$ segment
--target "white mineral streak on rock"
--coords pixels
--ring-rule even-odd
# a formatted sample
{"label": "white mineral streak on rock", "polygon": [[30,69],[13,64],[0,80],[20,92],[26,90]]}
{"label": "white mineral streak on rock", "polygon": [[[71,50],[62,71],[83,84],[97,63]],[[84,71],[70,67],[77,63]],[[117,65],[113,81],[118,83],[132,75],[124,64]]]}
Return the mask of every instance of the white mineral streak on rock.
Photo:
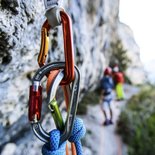
{"label": "white mineral streak on rock", "polygon": [[15,151],[17,148],[17,146],[13,143],[9,143],[6,145],[5,146],[3,150],[1,155],[14,155]]}

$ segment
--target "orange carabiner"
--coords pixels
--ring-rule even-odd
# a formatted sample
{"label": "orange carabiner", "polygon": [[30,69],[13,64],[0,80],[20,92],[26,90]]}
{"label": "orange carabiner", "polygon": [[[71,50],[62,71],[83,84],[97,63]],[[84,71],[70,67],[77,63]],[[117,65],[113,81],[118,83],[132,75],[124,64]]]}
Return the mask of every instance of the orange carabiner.
{"label": "orange carabiner", "polygon": [[[62,24],[63,32],[64,46],[65,64],[65,76],[61,83],[61,85],[65,85],[69,84],[73,81],[74,77],[74,55],[73,46],[72,29],[71,20],[69,15],[64,11],[60,11],[60,15]],[[41,41],[41,45],[40,52],[38,58],[38,63],[40,67],[44,65],[45,63],[48,52],[49,38],[49,37],[48,33],[51,27],[50,26],[47,20],[46,20],[43,25],[42,28]]]}

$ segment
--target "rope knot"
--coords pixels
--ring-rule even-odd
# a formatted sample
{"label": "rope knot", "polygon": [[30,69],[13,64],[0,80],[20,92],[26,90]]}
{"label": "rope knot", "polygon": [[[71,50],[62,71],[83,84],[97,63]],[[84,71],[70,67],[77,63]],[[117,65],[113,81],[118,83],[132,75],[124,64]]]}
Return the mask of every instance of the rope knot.
{"label": "rope knot", "polygon": [[45,144],[42,148],[42,154],[45,155],[65,155],[65,150],[66,142],[62,143],[59,147],[60,137],[60,131],[56,129],[54,131],[53,129],[50,133],[50,144]]}
{"label": "rope knot", "polygon": [[74,142],[75,143],[81,139],[82,138],[83,138],[86,132],[86,129],[82,120],[83,119],[76,118],[74,122],[72,133],[69,139],[70,142]]}
{"label": "rope knot", "polygon": [[[50,132],[50,142],[49,144],[45,144],[42,148],[42,154],[45,155],[65,155],[65,150],[66,142],[65,142],[59,146],[60,138],[60,131],[55,129]],[[81,140],[82,136],[83,138],[86,132],[86,129],[84,125],[82,120],[78,118],[76,118],[74,122],[72,133],[69,139],[70,142],[74,142],[75,144],[77,155],[83,155],[83,152],[81,143],[80,138]]]}

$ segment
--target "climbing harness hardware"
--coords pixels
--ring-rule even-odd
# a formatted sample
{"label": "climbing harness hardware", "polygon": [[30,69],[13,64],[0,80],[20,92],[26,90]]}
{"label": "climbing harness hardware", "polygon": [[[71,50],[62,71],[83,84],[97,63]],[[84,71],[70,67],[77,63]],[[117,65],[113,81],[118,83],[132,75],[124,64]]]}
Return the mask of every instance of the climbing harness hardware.
{"label": "climbing harness hardware", "polygon": [[[40,52],[38,58],[38,63],[41,68],[37,70],[37,71],[32,80],[32,85],[30,86],[29,107],[29,120],[31,124],[34,134],[43,142],[48,143],[51,141],[49,133],[44,130],[41,124],[41,120],[42,98],[43,100],[42,94],[42,90],[41,81],[46,74],[47,77],[47,91],[48,99],[47,97],[48,106],[50,110],[57,128],[62,133],[60,138],[59,147],[64,141],[68,140],[71,142],[72,148],[72,155],[82,155],[81,150],[82,150],[81,146],[80,139],[86,130],[76,118],[75,122],[74,121],[78,104],[79,89],[80,81],[80,74],[78,68],[74,64],[73,38],[72,37],[72,25],[70,17],[64,10],[64,9],[56,6],[52,9],[47,10],[46,15],[47,19],[44,23],[42,27],[41,34],[41,45]],[[55,28],[55,26],[62,25],[64,45],[64,52],[65,62],[57,62],[46,64],[46,58],[48,53],[49,39],[49,33],[50,29]],[[67,110],[67,116],[65,122],[64,122],[55,97],[56,95],[57,89],[60,84],[64,90],[64,94]],[[66,151],[67,155],[68,155],[67,148],[66,146]],[[73,127],[75,129],[72,131]],[[76,152],[75,150],[74,146],[76,148]]]}
{"label": "climbing harness hardware", "polygon": [[[48,20],[48,21],[46,20],[42,27],[42,38],[40,52],[38,58],[38,63],[40,67],[44,65],[45,65],[46,58],[48,53],[48,46],[49,40],[48,33],[51,27],[52,29],[53,27],[53,25],[60,25],[62,20],[63,35],[64,41],[64,49],[66,68],[67,75],[71,75],[68,78],[64,79],[61,83],[63,89],[65,100],[67,110],[69,106],[70,95],[71,97],[70,92],[69,85],[72,80],[73,82],[74,74],[74,59],[73,44],[72,33],[71,20],[69,16],[69,15],[66,14],[62,8],[55,8],[57,9],[52,9],[46,12],[46,16]],[[59,70],[53,70],[46,76],[48,76],[47,85],[47,90],[48,90],[48,88],[55,76],[58,74]],[[72,155],[74,155],[76,154],[75,149],[75,147],[73,143],[71,143],[72,153]],[[60,121],[55,121],[55,123],[57,127],[57,129],[61,130],[58,125],[63,124],[61,123],[57,123]],[[56,114],[58,115],[58,113],[53,114],[52,112],[52,115],[54,119]],[[66,145],[66,154],[68,154],[68,148]],[[58,107],[56,108],[56,104],[55,105],[56,110]],[[47,91],[47,92],[51,92],[49,91]],[[59,12],[59,16],[58,14]]]}
{"label": "climbing harness hardware", "polygon": [[[30,91],[29,110],[29,119],[31,123],[33,131],[38,138],[44,142],[49,142],[49,135],[42,127],[40,123],[41,116],[42,98],[42,89],[40,84],[43,77],[48,74],[51,70],[58,69],[62,69],[65,67],[65,63],[63,62],[54,62],[56,63],[51,63],[46,65],[42,67],[38,70],[33,78],[32,82],[32,86],[30,86]],[[74,120],[76,113],[78,102],[77,104],[79,92],[80,75],[79,71],[77,67],[75,67],[75,78],[72,84],[72,89],[70,102],[66,120],[65,123],[65,127],[62,135],[60,139],[60,143],[61,143],[68,139],[71,133],[73,125]],[[56,88],[52,88],[50,89],[54,89]]]}
{"label": "climbing harness hardware", "polygon": [[[72,26],[70,17],[64,10],[60,11],[60,15],[62,24],[63,32],[64,47],[65,63],[65,74],[64,78],[61,82],[62,85],[66,85],[71,83],[74,79],[74,56],[73,45],[72,30]],[[49,34],[48,34],[51,27],[48,22],[47,19],[42,26],[41,39],[41,45],[40,52],[38,58],[38,63],[40,67],[44,65],[45,65],[46,58],[48,53],[49,38]]]}

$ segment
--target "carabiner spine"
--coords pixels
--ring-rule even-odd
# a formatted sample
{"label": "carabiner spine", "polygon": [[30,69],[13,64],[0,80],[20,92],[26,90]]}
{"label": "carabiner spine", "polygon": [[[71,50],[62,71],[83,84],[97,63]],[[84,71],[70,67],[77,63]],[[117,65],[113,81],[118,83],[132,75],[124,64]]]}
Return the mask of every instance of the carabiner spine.
{"label": "carabiner spine", "polygon": [[62,11],[60,11],[60,13],[62,24],[63,31],[64,43],[65,60],[65,76],[61,83],[63,85],[65,85],[71,83],[74,79],[74,51],[73,44],[72,27],[72,22],[70,17],[66,12]]}

